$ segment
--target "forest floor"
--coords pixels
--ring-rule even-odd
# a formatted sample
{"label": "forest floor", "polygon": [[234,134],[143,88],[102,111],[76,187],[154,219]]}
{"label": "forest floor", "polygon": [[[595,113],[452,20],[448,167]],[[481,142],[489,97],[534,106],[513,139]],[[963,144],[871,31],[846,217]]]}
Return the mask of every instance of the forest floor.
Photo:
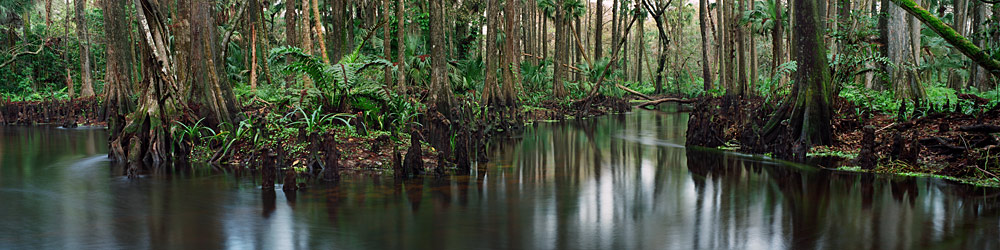
{"label": "forest floor", "polygon": [[[823,158],[818,167],[837,170],[934,177],[983,186],[1000,186],[1000,151],[996,133],[1000,132],[1000,110],[996,107],[988,107],[986,99],[971,95],[960,95],[959,98],[975,103],[972,110],[961,110],[961,106],[949,107],[936,107],[898,112],[904,114],[909,119],[900,119],[894,114],[874,111],[858,106],[841,98],[835,98],[833,117],[833,145],[812,147],[807,155],[812,159]],[[721,148],[750,153],[764,153],[769,156],[777,145],[762,145],[754,130],[761,127],[775,108],[764,99],[754,98],[737,101],[719,97],[700,101],[701,109],[697,108],[694,112],[714,112],[717,140],[723,142]],[[788,143],[779,139],[771,144]],[[769,149],[753,148],[755,144]]]}

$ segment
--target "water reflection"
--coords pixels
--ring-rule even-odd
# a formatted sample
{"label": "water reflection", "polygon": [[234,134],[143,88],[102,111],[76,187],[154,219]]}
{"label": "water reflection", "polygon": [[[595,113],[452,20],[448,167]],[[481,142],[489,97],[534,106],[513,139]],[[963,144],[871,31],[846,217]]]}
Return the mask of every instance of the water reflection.
{"label": "water reflection", "polygon": [[574,249],[819,249],[1000,248],[999,191],[952,184],[943,181],[821,171],[772,164],[709,151],[682,148],[687,115],[665,112],[639,111],[635,113],[554,124],[532,124],[521,137],[492,143],[491,163],[481,164],[468,176],[405,180],[346,174],[338,184],[312,186],[297,192],[262,191],[256,179],[197,170],[181,175],[154,175],[130,181],[108,166],[104,131],[13,128],[0,128],[0,217],[0,248],[175,248],[290,249],[337,248],[393,249],[398,248],[458,249],[483,248]]}

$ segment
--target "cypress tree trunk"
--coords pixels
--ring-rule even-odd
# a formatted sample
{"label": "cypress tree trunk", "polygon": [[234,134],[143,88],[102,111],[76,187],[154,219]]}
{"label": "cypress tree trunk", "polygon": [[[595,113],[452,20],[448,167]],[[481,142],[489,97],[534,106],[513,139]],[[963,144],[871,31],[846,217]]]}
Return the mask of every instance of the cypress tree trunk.
{"label": "cypress tree trunk", "polygon": [[510,106],[514,105],[514,85],[517,79],[515,70],[520,70],[518,57],[522,56],[517,52],[517,42],[519,37],[516,19],[518,15],[518,6],[517,1],[511,0],[507,0],[504,12],[505,28],[505,45],[503,58],[505,62],[502,66],[503,78],[503,85],[500,92],[500,97],[502,101],[501,105],[506,106]]}
{"label": "cypress tree trunk", "polygon": [[[709,48],[710,50],[708,31],[708,26],[709,20],[707,16],[708,12],[708,7],[707,0],[699,0],[699,23],[701,34],[701,44],[702,66],[703,88],[706,92],[713,88],[712,87],[713,79],[712,81],[711,64],[709,57]],[[776,27],[780,27],[780,25],[776,25]],[[781,0],[774,0],[779,1]]]}
{"label": "cypress tree trunk", "polygon": [[[311,34],[314,32],[313,27],[310,23],[310,14],[309,14],[311,7],[309,0],[302,0],[300,5],[299,5],[302,16],[299,17],[300,22],[299,26],[301,29],[299,32],[301,36],[300,41],[300,47],[305,54],[309,55],[313,54]],[[312,88],[313,84],[311,79],[307,76],[303,74],[303,88]],[[317,37],[317,39],[324,39],[321,37]]]}
{"label": "cypress tree trunk", "polygon": [[499,104],[496,99],[497,91],[497,72],[499,65],[497,62],[500,58],[499,50],[496,43],[499,30],[499,21],[498,8],[499,3],[495,0],[487,0],[486,13],[485,19],[487,23],[486,25],[487,31],[485,42],[486,43],[485,58],[484,58],[486,66],[484,75],[485,79],[481,101],[485,106]]}
{"label": "cypress tree trunk", "polygon": [[793,36],[795,40],[798,69],[795,74],[795,83],[791,93],[779,109],[780,113],[772,117],[765,129],[767,138],[777,138],[778,133],[785,133],[776,124],[790,117],[789,131],[796,141],[793,147],[793,152],[797,158],[804,159],[805,154],[812,145],[829,145],[833,142],[831,120],[832,116],[830,79],[824,42],[824,21],[821,17],[822,9],[821,0],[793,0],[796,9],[793,16],[795,25]]}
{"label": "cypress tree trunk", "polygon": [[739,0],[739,6],[733,6],[737,10],[733,13],[737,13],[733,17],[734,30],[737,47],[737,79],[738,85],[737,92],[737,96],[744,97],[748,88],[747,82],[747,51],[748,51],[745,32],[742,27],[738,25],[739,19],[742,15],[744,6],[746,6],[746,0]]}
{"label": "cypress tree trunk", "polygon": [[[384,25],[383,40],[383,50],[386,60],[392,60],[391,45],[392,38],[391,29],[392,25],[389,24],[390,18],[390,2],[393,0],[382,0],[383,4],[382,13]],[[388,67],[385,67],[384,72],[384,84],[387,86],[391,86],[395,79],[392,78],[391,71],[392,69]]]}
{"label": "cypress tree trunk", "polygon": [[567,69],[564,65],[567,61],[567,55],[566,44],[568,40],[566,37],[566,32],[565,30],[567,25],[565,20],[566,16],[561,5],[556,7],[556,13],[553,22],[555,26],[555,50],[553,82],[553,94],[555,98],[560,99],[564,98],[566,95],[564,84]]}
{"label": "cypress tree trunk", "polygon": [[783,39],[784,31],[783,22],[784,18],[782,5],[781,0],[774,0],[776,9],[775,17],[774,26],[771,32],[772,38],[772,60],[771,75],[775,74],[778,70],[778,68],[783,62],[784,54],[782,50],[784,46]]}
{"label": "cypress tree trunk", "polygon": [[130,65],[134,64],[131,53],[132,42],[129,35],[131,28],[130,23],[124,19],[127,15],[125,1],[99,1],[104,14],[103,18],[106,44],[105,53],[106,66],[104,96],[105,110],[110,138],[117,138],[124,128],[126,115],[134,110],[135,104],[131,97],[132,93],[131,87],[133,79]]}
{"label": "cypress tree trunk", "polygon": [[405,25],[405,15],[404,0],[396,0],[396,7],[397,31],[396,37],[397,43],[397,69],[398,73],[397,86],[401,93],[406,94],[406,77],[407,73],[405,57],[406,44],[405,39],[406,26]]}
{"label": "cypress tree trunk", "polygon": [[600,60],[601,57],[603,57],[603,45],[602,41],[603,31],[603,19],[604,15],[603,8],[603,0],[596,0],[596,18],[594,18],[594,60]]}
{"label": "cypress tree trunk", "polygon": [[727,18],[726,2],[733,0],[718,0],[716,7],[716,10],[718,22],[718,31],[717,33],[718,37],[716,40],[718,50],[716,54],[718,65],[717,69],[718,71],[718,80],[722,88],[727,90],[730,89],[730,84],[726,69],[729,63],[726,52],[731,44],[728,43],[727,26],[728,21]]}
{"label": "cypress tree trunk", "polygon": [[89,97],[95,95],[91,73],[90,46],[89,34],[85,16],[86,0],[75,0],[74,2],[76,17],[75,15],[76,28],[80,45],[80,53],[79,57],[81,62],[81,75],[82,84],[80,93],[81,97]]}
{"label": "cypress tree trunk", "polygon": [[794,0],[796,4],[796,28],[794,32],[798,51],[796,60],[800,63],[795,76],[795,86],[792,93],[794,108],[792,109],[791,122],[792,128],[799,141],[809,145],[830,145],[832,141],[832,133],[831,120],[832,116],[830,79],[824,42],[824,20],[820,18],[820,0]]}
{"label": "cypress tree trunk", "polygon": [[452,92],[447,73],[447,59],[445,55],[445,37],[442,0],[430,0],[430,32],[431,56],[432,64],[431,69],[430,100],[436,107],[438,111],[446,114],[450,112],[452,101]]}
{"label": "cypress tree trunk", "polygon": [[911,19],[907,13],[901,8],[890,4],[888,11],[889,15],[887,25],[892,28],[888,29],[887,56],[894,65],[890,68],[891,83],[897,98],[902,98],[918,100],[923,97],[920,85],[917,80],[912,78],[912,71],[915,67],[914,49],[912,45]]}
{"label": "cypress tree trunk", "polygon": [[[951,26],[953,27],[957,34],[964,36],[967,35],[967,20],[968,0],[954,0],[953,13],[954,13],[953,18],[954,21]],[[965,88],[965,82],[961,74],[958,73],[956,69],[951,69],[949,74],[948,87],[957,90],[961,90]],[[970,63],[966,65],[967,69],[971,63]]]}
{"label": "cypress tree trunk", "polygon": [[[299,27],[298,15],[296,11],[297,1],[293,0],[285,0],[285,12],[284,16],[285,26],[286,45],[291,46],[295,46],[299,44],[298,25]],[[295,79],[294,74],[288,74],[285,78],[285,88],[292,87],[295,83]],[[286,63],[291,63],[293,59],[291,56],[286,56]]]}
{"label": "cypress tree trunk", "polygon": [[[330,63],[331,61],[328,55],[325,39],[326,32],[323,23],[322,23],[317,0],[311,0],[311,8],[309,8],[309,5],[305,5],[305,9],[312,9],[313,19],[313,24],[316,26],[312,29],[317,35],[317,39],[320,47],[319,52],[325,63]],[[335,21],[332,25],[334,28],[333,40],[336,41],[342,41],[343,37],[342,31],[344,24],[342,23],[337,23],[336,20],[343,20],[343,15],[339,15],[335,12],[333,16]],[[338,61],[344,48],[341,47],[335,42],[333,46],[337,47],[333,56]],[[334,10],[342,9],[337,6],[343,6],[343,3],[334,0]],[[375,15],[371,15],[372,19]]]}
{"label": "cypress tree trunk", "polygon": [[620,20],[619,13],[619,0],[612,0],[613,4],[612,5],[612,45],[612,49],[614,49],[619,40],[619,24]]}

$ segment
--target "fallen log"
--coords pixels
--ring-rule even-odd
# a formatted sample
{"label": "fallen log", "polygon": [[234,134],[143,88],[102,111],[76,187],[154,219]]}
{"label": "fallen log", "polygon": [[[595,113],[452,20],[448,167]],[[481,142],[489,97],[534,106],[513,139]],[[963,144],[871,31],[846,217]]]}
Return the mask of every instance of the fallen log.
{"label": "fallen log", "polygon": [[692,103],[696,100],[692,99],[688,99],[670,98],[664,98],[662,99],[654,100],[640,104],[640,105],[636,106],[640,108],[649,109],[648,106],[654,106],[659,104],[668,102],[685,103]]}
{"label": "fallen log", "polygon": [[976,133],[981,133],[985,134],[992,133],[1000,133],[1000,126],[995,125],[981,124],[979,125],[975,125],[963,126],[959,127],[959,131],[965,132]]}
{"label": "fallen log", "polygon": [[648,96],[636,91],[619,84],[616,83],[615,86],[632,94],[640,97],[650,101],[653,101],[654,99]]}

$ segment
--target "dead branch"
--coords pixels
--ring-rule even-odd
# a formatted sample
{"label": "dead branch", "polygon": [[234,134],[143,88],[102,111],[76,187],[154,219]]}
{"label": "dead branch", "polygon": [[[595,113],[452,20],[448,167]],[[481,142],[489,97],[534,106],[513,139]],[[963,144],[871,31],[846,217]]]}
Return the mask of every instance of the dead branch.
{"label": "dead branch", "polygon": [[34,51],[23,51],[15,54],[7,61],[1,64],[0,63],[0,68],[2,68],[6,66],[16,60],[19,56],[26,55],[37,55],[46,47],[44,42],[42,45],[39,45],[38,49]]}
{"label": "dead branch", "polygon": [[615,86],[632,94],[638,96],[647,100],[653,101],[654,99],[648,96],[634,90],[628,88],[622,85],[616,83]]}
{"label": "dead branch", "polygon": [[686,103],[692,103],[696,100],[690,99],[668,98],[662,98],[664,99],[660,99],[647,102],[641,104],[636,107],[638,107],[648,109],[649,106],[654,106],[663,103],[667,102]]}
{"label": "dead branch", "polygon": [[[561,64],[564,66],[569,68],[569,69],[574,71],[578,73],[588,73],[586,72],[573,66],[566,64]],[[540,56],[536,56],[528,53],[523,53],[523,56],[531,57],[536,58],[540,60],[544,60],[545,58]]]}

